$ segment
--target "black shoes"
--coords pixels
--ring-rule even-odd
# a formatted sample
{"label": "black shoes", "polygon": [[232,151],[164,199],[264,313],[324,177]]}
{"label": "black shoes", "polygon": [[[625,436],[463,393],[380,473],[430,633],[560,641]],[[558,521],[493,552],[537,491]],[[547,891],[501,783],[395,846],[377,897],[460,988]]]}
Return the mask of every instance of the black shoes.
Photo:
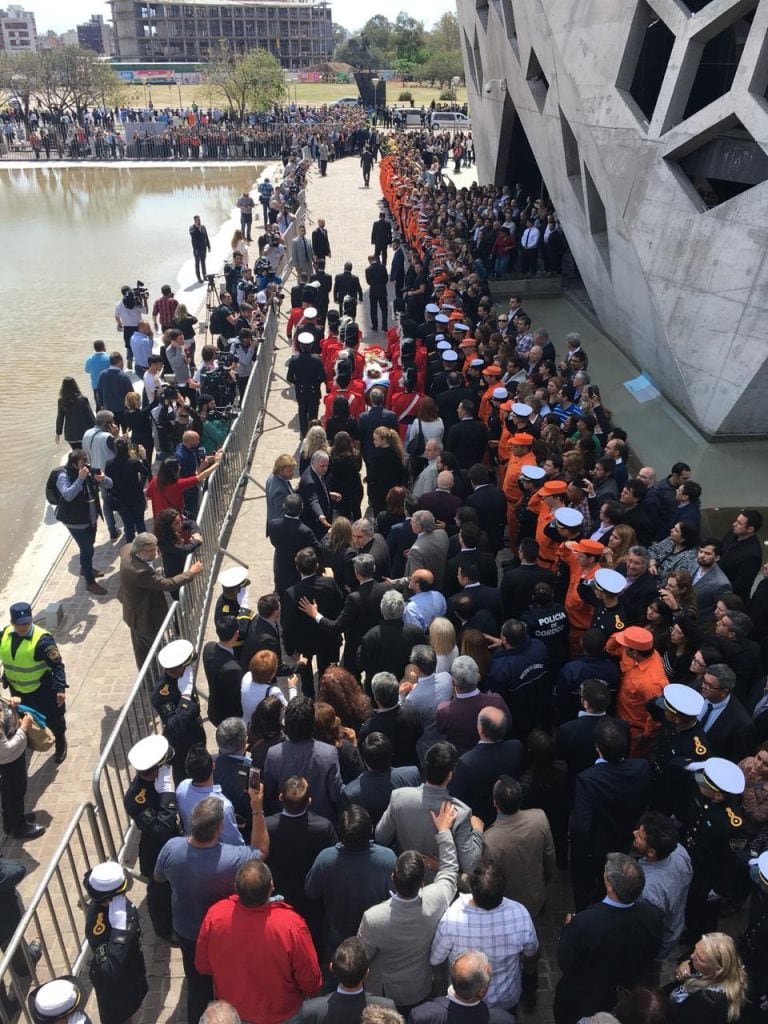
{"label": "black shoes", "polygon": [[44,826],[39,825],[27,821],[22,827],[12,832],[12,836],[17,839],[24,841],[38,838],[44,834],[46,830]]}
{"label": "black shoes", "polygon": [[54,760],[56,765],[61,765],[66,760],[68,749],[66,739],[60,743],[57,739]]}

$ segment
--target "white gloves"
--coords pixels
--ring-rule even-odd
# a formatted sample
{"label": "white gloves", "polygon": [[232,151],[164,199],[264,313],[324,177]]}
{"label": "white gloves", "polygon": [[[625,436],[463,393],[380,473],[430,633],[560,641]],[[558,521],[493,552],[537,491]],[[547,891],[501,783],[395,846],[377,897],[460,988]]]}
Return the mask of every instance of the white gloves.
{"label": "white gloves", "polygon": [[249,599],[248,588],[243,585],[238,592],[237,596],[237,600],[240,606],[249,609],[250,607],[249,602],[248,604]]}
{"label": "white gloves", "polygon": [[185,670],[178,682],[178,688],[181,696],[189,698],[192,695],[194,683],[193,678],[193,669],[190,664]]}
{"label": "white gloves", "polygon": [[157,776],[155,780],[155,789],[160,795],[164,794],[173,793],[175,789],[173,779],[171,765],[162,765],[158,770]]}
{"label": "white gloves", "polygon": [[127,903],[125,895],[117,895],[111,901],[109,905],[109,920],[111,927],[122,931],[127,929]]}

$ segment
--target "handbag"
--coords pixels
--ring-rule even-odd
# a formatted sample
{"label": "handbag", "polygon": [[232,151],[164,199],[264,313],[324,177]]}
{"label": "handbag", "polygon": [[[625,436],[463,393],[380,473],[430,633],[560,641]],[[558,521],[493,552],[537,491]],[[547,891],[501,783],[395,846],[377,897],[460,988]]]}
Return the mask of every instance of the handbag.
{"label": "handbag", "polygon": [[416,434],[412,436],[406,445],[406,451],[409,456],[416,457],[421,456],[425,449],[425,440],[421,420],[417,419],[418,429]]}
{"label": "handbag", "polygon": [[27,730],[27,743],[30,750],[37,752],[46,752],[54,746],[55,738],[51,730],[47,727],[45,715],[27,705],[19,704],[18,711],[26,714],[30,719],[30,724]]}

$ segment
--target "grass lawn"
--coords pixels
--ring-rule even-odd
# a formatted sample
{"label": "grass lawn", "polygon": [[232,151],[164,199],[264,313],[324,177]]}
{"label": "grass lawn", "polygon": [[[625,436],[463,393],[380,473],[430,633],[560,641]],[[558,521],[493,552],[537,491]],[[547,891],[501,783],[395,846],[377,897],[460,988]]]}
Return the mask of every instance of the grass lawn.
{"label": "grass lawn", "polygon": [[[222,98],[217,96],[214,90],[206,84],[194,85],[155,85],[151,90],[152,104],[157,109],[169,106],[175,109],[179,107],[179,94],[184,108],[195,102],[201,107],[222,105]],[[289,100],[302,105],[318,106],[344,97],[357,95],[356,84],[291,83],[287,84]],[[387,101],[390,105],[398,102],[399,93],[404,90],[410,91],[417,106],[429,105],[433,99],[439,103],[440,89],[395,83],[387,83]],[[125,90],[124,102],[131,106],[144,106],[148,99],[148,91],[139,86],[131,86]],[[457,103],[466,103],[466,89],[461,85],[457,90]]]}

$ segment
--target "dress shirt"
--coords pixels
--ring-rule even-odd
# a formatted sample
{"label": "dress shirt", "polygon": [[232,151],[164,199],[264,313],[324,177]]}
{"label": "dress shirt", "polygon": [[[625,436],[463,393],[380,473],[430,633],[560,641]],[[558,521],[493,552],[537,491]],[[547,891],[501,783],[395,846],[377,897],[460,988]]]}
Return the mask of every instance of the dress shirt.
{"label": "dress shirt", "polygon": [[444,616],[447,608],[445,597],[438,591],[433,590],[415,593],[406,604],[403,616],[403,622],[418,626],[426,631],[435,617]]}
{"label": "dress shirt", "polygon": [[703,723],[702,727],[706,733],[710,730],[725,709],[731,699],[730,695],[718,703],[707,701],[702,712],[699,717],[699,721]]}
{"label": "dress shirt", "polygon": [[190,779],[185,779],[177,785],[176,796],[179,813],[185,833],[190,833],[192,811],[199,802],[210,796],[215,796],[222,800],[224,807],[224,821],[221,836],[221,842],[228,845],[241,846],[245,844],[242,835],[237,827],[233,805],[228,798],[224,796],[220,785],[201,786],[193,785]]}

